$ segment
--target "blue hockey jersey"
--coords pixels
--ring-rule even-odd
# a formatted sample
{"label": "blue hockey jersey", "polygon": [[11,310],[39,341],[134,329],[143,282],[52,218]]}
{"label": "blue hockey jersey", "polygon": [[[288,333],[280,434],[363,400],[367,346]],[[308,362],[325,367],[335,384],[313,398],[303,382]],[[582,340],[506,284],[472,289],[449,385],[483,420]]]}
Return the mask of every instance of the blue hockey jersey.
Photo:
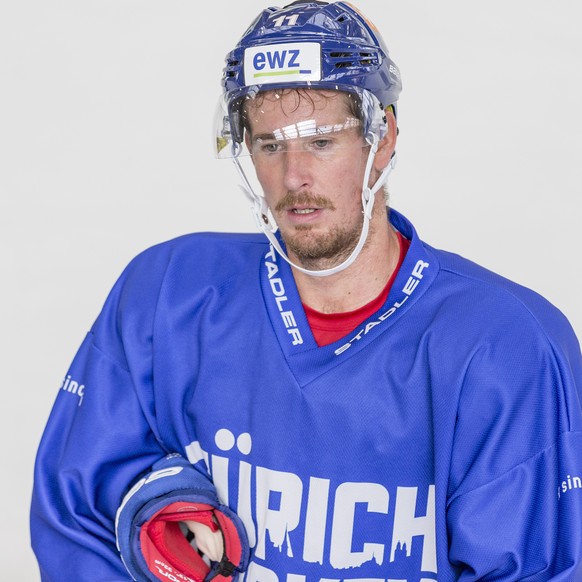
{"label": "blue hockey jersey", "polygon": [[406,218],[391,210],[390,221],[412,243],[384,306],[354,331],[332,345],[316,347],[290,269],[261,235],[204,233],[183,236],[148,249],[134,259],[120,277],[64,378],[38,450],[31,516],[33,546],[45,581],[130,581],[115,547],[114,521],[117,508],[129,487],[163,455],[177,451],[211,475],[222,502],[236,511],[245,524],[253,551],[246,582],[304,582],[366,580],[397,582],[472,580],[582,581],[582,370],[579,344],[564,315],[537,294],[453,254],[437,250],[422,242]]}

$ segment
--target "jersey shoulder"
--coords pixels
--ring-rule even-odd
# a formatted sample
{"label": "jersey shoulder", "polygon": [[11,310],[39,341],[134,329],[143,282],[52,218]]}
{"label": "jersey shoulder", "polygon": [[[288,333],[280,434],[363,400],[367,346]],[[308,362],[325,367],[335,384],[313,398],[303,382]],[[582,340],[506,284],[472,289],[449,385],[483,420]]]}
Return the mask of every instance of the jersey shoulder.
{"label": "jersey shoulder", "polygon": [[192,257],[199,263],[209,262],[228,253],[229,258],[236,260],[239,256],[244,258],[253,253],[252,248],[260,254],[267,249],[268,243],[262,234],[219,232],[197,232],[182,235],[156,244],[144,250],[136,256],[132,262],[137,262],[155,260],[161,257],[168,259],[183,259],[187,257]]}
{"label": "jersey shoulder", "polygon": [[126,270],[128,276],[140,279],[144,277],[154,285],[157,279],[171,275],[177,276],[181,273],[189,276],[191,281],[208,282],[216,282],[223,278],[227,278],[243,271],[267,252],[268,244],[264,236],[259,234],[243,233],[200,232],[182,235],[154,245],[139,253],[129,264]]}
{"label": "jersey shoulder", "polygon": [[573,344],[579,350],[579,346],[570,322],[560,309],[536,291],[509,279],[457,254],[441,250],[431,249],[439,258],[440,278],[444,279],[452,297],[464,296],[463,305],[466,311],[479,313],[482,320],[494,327],[513,328],[517,334],[535,330],[541,336],[546,336],[552,343],[556,342],[571,349]]}
{"label": "jersey shoulder", "polygon": [[[245,296],[256,292],[261,257],[269,250],[267,240],[259,234],[202,232],[183,235],[154,245],[142,251],[132,259],[115,282],[91,331],[99,338],[112,337],[112,330],[130,330],[141,338],[150,334],[160,305],[177,306],[200,304],[211,294],[225,299]],[[115,358],[120,359],[124,356],[122,350]],[[107,351],[120,352],[118,348],[111,348]]]}

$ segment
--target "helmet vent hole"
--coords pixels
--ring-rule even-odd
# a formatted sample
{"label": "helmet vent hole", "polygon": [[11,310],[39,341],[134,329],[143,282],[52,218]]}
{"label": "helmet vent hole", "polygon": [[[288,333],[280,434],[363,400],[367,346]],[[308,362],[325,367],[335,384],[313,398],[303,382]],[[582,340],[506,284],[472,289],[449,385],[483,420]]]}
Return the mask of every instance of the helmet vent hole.
{"label": "helmet vent hole", "polygon": [[369,66],[373,64],[373,55],[370,53],[360,53],[360,64],[362,65]]}
{"label": "helmet vent hole", "polygon": [[365,52],[358,53],[352,52],[330,52],[329,57],[334,60],[333,64],[335,68],[345,68],[357,66],[372,66],[375,61],[375,56],[373,53]]}
{"label": "helmet vent hole", "polygon": [[337,61],[333,63],[336,68],[343,68],[350,67],[354,65],[354,54],[350,52],[330,52],[329,57]]}

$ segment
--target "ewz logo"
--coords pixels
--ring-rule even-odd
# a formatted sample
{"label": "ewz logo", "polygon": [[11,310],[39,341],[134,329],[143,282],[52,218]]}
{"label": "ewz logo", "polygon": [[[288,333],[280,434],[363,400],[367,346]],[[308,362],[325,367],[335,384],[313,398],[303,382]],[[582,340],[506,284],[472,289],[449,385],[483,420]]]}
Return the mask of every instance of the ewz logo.
{"label": "ewz logo", "polygon": [[316,81],[321,79],[321,46],[317,43],[304,42],[302,43],[293,43],[266,45],[246,48],[244,56],[244,72],[246,80],[253,81],[259,79],[261,83],[269,83],[301,80],[306,81]]}
{"label": "ewz logo", "polygon": [[[301,51],[297,49],[289,49],[289,50],[258,52],[254,57],[253,62],[253,66],[256,71],[255,77],[260,77],[264,75],[271,75],[277,72],[281,74],[297,73],[298,74],[307,74],[311,73],[311,69],[302,69],[299,60]],[[267,67],[267,71],[261,72]]]}

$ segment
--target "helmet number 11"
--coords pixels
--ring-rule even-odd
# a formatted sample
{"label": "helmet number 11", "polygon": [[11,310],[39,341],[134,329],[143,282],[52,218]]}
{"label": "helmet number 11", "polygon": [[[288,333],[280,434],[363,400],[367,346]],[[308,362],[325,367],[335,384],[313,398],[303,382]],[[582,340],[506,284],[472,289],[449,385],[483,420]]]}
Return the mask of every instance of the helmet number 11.
{"label": "helmet number 11", "polygon": [[294,15],[286,16],[282,16],[278,18],[277,18],[273,21],[274,25],[274,27],[280,27],[287,23],[288,26],[292,26],[296,24],[299,16],[299,14],[292,14]]}

